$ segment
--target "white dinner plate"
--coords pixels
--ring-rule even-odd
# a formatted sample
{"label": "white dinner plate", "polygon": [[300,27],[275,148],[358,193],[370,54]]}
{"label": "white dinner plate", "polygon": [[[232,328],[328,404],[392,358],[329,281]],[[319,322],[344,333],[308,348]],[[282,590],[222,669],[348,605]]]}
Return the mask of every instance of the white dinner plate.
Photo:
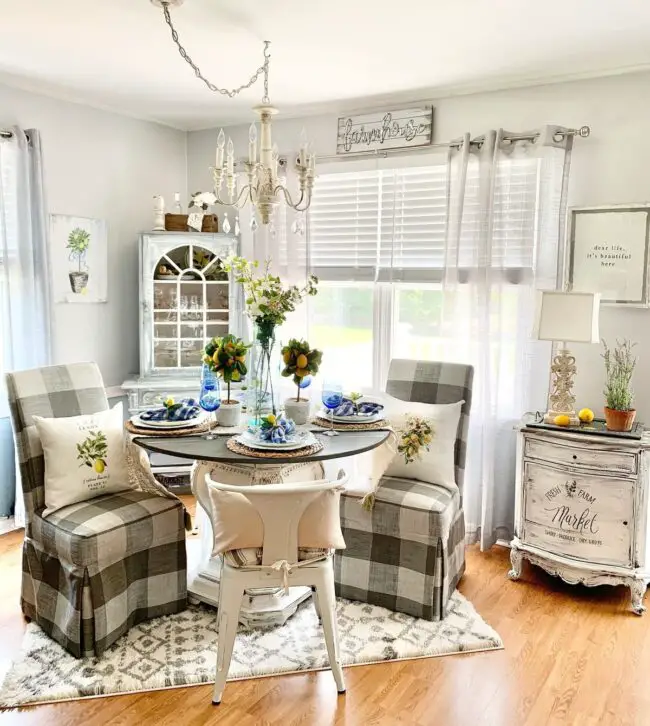
{"label": "white dinner plate", "polygon": [[234,438],[236,441],[250,448],[265,450],[283,450],[290,451],[306,447],[316,442],[315,437],[310,433],[305,433],[299,434],[299,439],[282,443],[275,443],[261,440],[254,435],[248,432],[244,432]]}
{"label": "white dinner plate", "polygon": [[201,413],[199,415],[191,419],[180,421],[157,421],[141,420],[139,413],[131,418],[131,422],[138,427],[154,429],[165,429],[188,428],[196,426],[204,422],[207,414]]}

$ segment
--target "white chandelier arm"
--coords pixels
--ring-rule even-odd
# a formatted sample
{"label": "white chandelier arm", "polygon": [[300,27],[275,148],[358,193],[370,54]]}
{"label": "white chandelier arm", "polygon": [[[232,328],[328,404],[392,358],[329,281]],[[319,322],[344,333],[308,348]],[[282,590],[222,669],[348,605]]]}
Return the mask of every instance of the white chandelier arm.
{"label": "white chandelier arm", "polygon": [[[310,207],[312,193],[312,189],[311,185],[308,185],[305,194],[305,189],[301,189],[300,197],[297,202],[294,202],[290,193],[286,187],[279,185],[274,190],[274,195],[281,191],[285,198],[287,205],[296,211],[301,212],[305,211]],[[304,203],[304,206],[300,206]]]}
{"label": "white chandelier arm", "polygon": [[241,210],[249,200],[252,202],[252,197],[250,191],[251,187],[246,184],[240,191],[236,199],[230,201],[221,199],[219,194],[215,193],[216,199],[215,204],[223,206],[231,206]]}

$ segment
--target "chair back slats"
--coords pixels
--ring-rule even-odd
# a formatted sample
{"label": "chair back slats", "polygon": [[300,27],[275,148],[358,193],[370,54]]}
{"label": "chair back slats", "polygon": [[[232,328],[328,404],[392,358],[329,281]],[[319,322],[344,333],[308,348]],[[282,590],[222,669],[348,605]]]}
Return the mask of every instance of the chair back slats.
{"label": "chair back slats", "polygon": [[7,373],[6,379],[11,419],[25,507],[26,520],[28,527],[34,514],[44,508],[44,460],[42,447],[33,420],[34,415],[49,418],[57,418],[96,413],[108,409],[108,403],[100,371],[95,363],[75,363]]}
{"label": "chair back slats", "polygon": [[401,359],[393,359],[390,364],[386,388],[388,394],[400,400],[433,404],[446,404],[464,401],[461,412],[455,446],[454,456],[456,483],[462,495],[466,457],[466,452],[472,396],[474,369],[471,365],[433,361]]}

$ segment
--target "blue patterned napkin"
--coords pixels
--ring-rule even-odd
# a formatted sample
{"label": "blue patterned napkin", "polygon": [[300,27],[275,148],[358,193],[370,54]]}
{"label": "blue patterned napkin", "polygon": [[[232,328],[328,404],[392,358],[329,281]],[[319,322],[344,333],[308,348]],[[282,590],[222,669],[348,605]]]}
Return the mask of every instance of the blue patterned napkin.
{"label": "blue patterned napkin", "polygon": [[186,421],[198,417],[201,411],[195,399],[187,398],[180,401],[169,407],[161,407],[143,412],[139,415],[142,421]]}
{"label": "blue patterned napkin", "polygon": [[262,425],[257,434],[261,440],[273,443],[286,443],[291,435],[295,433],[295,424],[293,420],[285,418],[282,416],[276,420],[273,416],[274,422],[270,423],[267,419],[262,421]]}
{"label": "blue patterned napkin", "polygon": [[333,411],[333,415],[342,417],[356,415],[354,414],[373,415],[382,411],[384,407],[383,404],[367,401],[369,402],[359,402],[356,406],[352,400],[347,398],[343,398],[343,403],[335,409]]}

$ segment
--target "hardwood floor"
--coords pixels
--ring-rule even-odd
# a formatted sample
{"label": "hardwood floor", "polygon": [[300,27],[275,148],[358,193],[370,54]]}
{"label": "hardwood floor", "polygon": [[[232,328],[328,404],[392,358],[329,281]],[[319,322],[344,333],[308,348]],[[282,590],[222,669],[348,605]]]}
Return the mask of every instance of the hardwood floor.
{"label": "hardwood floor", "polygon": [[[565,723],[574,726],[646,726],[650,724],[650,613],[642,618],[628,612],[629,594],[625,588],[594,588],[570,587],[525,563],[522,582],[507,581],[508,551],[497,547],[487,554],[470,547],[467,572],[459,589],[504,639],[505,650],[501,651],[346,668],[347,694],[339,698],[330,672],[282,676],[228,684],[221,707],[212,707],[210,685],[58,704],[0,712],[0,726],[56,724],[94,726],[101,724],[168,726],[210,724],[226,726],[262,726],[269,723],[285,726],[372,726],[548,726]],[[0,673],[19,651],[24,625],[17,602],[20,576],[20,532],[0,535]]]}

